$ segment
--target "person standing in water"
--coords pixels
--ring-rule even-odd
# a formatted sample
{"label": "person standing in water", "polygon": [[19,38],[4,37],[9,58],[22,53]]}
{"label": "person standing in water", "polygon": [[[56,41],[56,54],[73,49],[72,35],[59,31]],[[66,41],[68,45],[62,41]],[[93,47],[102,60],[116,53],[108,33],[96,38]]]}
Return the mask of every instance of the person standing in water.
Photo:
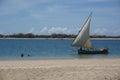
{"label": "person standing in water", "polygon": [[21,57],[24,57],[24,54],[22,52]]}

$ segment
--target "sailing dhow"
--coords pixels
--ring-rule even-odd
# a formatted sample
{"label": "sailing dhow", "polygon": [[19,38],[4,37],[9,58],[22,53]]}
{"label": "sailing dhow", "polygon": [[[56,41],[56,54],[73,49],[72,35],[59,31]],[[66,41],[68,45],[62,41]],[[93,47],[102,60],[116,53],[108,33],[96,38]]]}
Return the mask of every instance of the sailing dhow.
{"label": "sailing dhow", "polygon": [[88,54],[99,54],[97,53],[101,54],[99,53],[105,54],[103,53],[108,53],[108,49],[106,48],[104,48],[97,50],[94,49],[90,39],[90,24],[92,16],[92,12],[86,21],[82,28],[79,32],[77,36],[74,40],[72,44],[72,46],[80,47],[80,49],[78,49],[78,54],[83,54],[81,53]]}

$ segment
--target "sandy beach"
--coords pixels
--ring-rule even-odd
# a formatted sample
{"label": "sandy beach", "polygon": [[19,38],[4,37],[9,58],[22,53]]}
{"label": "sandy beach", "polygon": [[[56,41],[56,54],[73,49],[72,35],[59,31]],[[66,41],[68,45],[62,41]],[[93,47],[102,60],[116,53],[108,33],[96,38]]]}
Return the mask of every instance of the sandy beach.
{"label": "sandy beach", "polygon": [[120,59],[62,59],[55,59],[51,60],[27,60],[9,61],[0,61],[0,80],[120,80]]}

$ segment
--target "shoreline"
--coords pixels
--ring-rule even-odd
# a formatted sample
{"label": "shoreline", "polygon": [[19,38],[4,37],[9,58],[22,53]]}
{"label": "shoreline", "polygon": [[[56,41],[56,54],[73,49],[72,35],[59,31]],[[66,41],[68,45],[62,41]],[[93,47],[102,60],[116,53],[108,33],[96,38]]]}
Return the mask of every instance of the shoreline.
{"label": "shoreline", "polygon": [[85,59],[92,59],[90,60],[95,59],[101,59],[99,60],[104,59],[120,59],[120,57],[116,56],[104,57],[106,56],[96,57],[92,57],[87,56],[83,57],[42,57],[44,58],[38,57],[22,57],[24,58],[20,57],[9,57],[11,58],[6,57],[0,58],[0,61],[29,61],[34,60],[32,61],[37,61],[40,60],[38,61],[47,60],[72,60],[76,59],[80,60]]}
{"label": "shoreline", "polygon": [[0,79],[3,80],[119,80],[120,78],[120,59],[107,59],[103,58],[105,59],[76,59],[62,60],[64,59],[56,60],[30,60],[24,61],[26,60],[16,61],[0,61]]}
{"label": "shoreline", "polygon": [[[0,38],[1,39],[21,39],[19,40],[24,39],[29,39],[42,40],[74,40],[74,38]],[[120,40],[120,38],[89,38],[92,40]]]}

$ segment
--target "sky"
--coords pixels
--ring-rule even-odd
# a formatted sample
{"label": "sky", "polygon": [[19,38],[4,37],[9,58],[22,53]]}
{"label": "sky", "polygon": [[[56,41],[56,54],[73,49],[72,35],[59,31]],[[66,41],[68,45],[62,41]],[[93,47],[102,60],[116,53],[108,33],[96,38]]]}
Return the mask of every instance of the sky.
{"label": "sky", "polygon": [[30,33],[44,35],[57,33],[55,34],[77,34],[78,32],[82,27],[84,23],[88,17],[91,12],[92,12],[92,16],[90,34],[93,35],[109,35],[120,36],[120,0],[0,0],[0,34],[6,34],[25,33]]}

